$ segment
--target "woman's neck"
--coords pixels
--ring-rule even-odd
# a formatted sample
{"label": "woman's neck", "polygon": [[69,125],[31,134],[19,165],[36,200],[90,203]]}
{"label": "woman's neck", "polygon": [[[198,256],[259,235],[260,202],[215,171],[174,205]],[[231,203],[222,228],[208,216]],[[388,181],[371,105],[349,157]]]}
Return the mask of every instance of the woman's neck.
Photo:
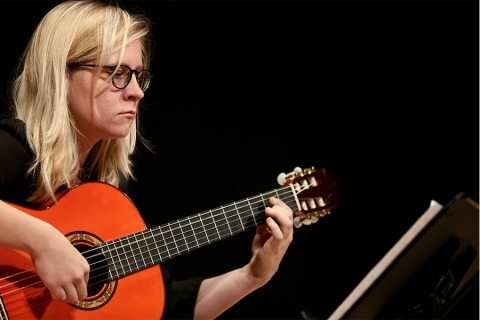
{"label": "woman's neck", "polygon": [[92,149],[96,143],[92,143],[84,138],[80,137],[79,137],[77,141],[78,141],[79,161],[80,167],[83,168],[85,164]]}

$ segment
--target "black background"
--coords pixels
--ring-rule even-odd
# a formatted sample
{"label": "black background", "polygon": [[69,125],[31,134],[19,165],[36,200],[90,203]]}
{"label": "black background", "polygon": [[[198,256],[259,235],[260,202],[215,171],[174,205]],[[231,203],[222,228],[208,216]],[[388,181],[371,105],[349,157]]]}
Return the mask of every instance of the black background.
{"label": "black background", "polygon": [[[278,272],[268,284],[246,297],[219,318],[299,318],[302,308],[322,318],[328,317],[358,283],[426,209],[432,198],[444,205],[460,191],[469,192],[478,200],[479,174],[478,108],[479,104],[479,1],[432,2],[428,1],[380,2],[145,2],[133,3],[145,10],[154,22],[156,49],[152,68],[153,82],[139,116],[146,136],[157,147],[155,156],[141,146],[134,158],[137,181],[130,185],[130,195],[150,227],[276,188],[276,177],[281,172],[290,172],[295,167],[326,167],[337,180],[340,191],[340,206],[316,225],[299,228]],[[249,261],[253,230],[164,263],[178,279],[201,275],[212,276],[243,266]],[[38,22],[57,2],[20,2],[2,2],[2,99],[6,98],[7,85],[19,57]],[[478,318],[478,284],[447,318]]]}

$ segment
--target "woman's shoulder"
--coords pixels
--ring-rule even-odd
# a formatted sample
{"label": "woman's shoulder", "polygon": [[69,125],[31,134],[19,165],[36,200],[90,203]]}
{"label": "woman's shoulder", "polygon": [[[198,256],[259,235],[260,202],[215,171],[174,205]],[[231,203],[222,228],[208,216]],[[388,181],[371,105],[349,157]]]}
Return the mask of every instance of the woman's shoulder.
{"label": "woman's shoulder", "polygon": [[[12,118],[7,118],[9,119],[4,119],[0,120],[0,130],[19,141],[19,142],[23,144],[27,144],[26,135],[25,123],[21,120]],[[6,136],[3,137],[6,138]]]}
{"label": "woman's shoulder", "polygon": [[18,203],[29,196],[29,190],[32,183],[31,176],[27,174],[30,164],[33,158],[33,154],[27,142],[24,123],[20,120],[16,119],[4,119],[0,121],[0,199],[7,200]]}
{"label": "woman's shoulder", "polygon": [[26,131],[24,122],[18,119],[4,119],[0,121],[0,160],[3,166],[8,165],[8,160],[17,161],[24,159],[28,162],[31,161],[32,156],[32,152],[28,144],[26,137]]}

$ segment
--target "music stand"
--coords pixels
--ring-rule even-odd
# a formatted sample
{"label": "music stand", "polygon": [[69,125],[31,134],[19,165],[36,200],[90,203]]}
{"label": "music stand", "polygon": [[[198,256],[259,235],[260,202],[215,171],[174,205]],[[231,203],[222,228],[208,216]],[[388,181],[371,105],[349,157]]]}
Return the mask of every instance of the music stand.
{"label": "music stand", "polygon": [[470,288],[478,282],[479,261],[478,257],[479,235],[479,205],[466,193],[460,193],[444,207],[433,200],[428,209],[364,278],[328,319],[385,319],[400,318],[425,319],[442,318]]}

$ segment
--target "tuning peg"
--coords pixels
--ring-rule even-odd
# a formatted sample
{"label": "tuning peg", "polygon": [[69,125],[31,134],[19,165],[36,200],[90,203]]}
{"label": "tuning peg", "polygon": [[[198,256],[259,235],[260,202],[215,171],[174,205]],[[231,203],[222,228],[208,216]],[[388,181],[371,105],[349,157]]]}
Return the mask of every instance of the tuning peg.
{"label": "tuning peg", "polygon": [[285,180],[286,174],[284,173],[280,173],[277,178],[277,180],[278,184],[282,186],[285,185],[286,182],[286,178]]}
{"label": "tuning peg", "polygon": [[280,173],[277,178],[277,181],[281,186],[285,185],[286,181],[286,178],[290,176],[296,174],[294,173],[298,173],[302,172],[302,169],[298,167],[295,167],[293,171],[287,174],[283,173]]}
{"label": "tuning peg", "polygon": [[295,228],[300,228],[302,225],[303,224],[300,217],[298,217],[298,216],[294,218],[293,223]]}

